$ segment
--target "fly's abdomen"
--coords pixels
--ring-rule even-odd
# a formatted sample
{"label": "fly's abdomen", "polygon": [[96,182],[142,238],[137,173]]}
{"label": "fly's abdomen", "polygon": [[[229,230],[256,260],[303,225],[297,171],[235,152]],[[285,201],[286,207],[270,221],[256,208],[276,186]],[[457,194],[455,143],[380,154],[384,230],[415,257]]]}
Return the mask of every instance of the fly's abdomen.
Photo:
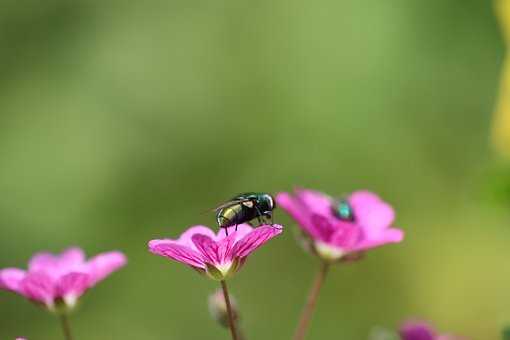
{"label": "fly's abdomen", "polygon": [[243,207],[241,204],[222,209],[218,212],[217,216],[217,222],[219,226],[225,228],[246,222],[246,218]]}

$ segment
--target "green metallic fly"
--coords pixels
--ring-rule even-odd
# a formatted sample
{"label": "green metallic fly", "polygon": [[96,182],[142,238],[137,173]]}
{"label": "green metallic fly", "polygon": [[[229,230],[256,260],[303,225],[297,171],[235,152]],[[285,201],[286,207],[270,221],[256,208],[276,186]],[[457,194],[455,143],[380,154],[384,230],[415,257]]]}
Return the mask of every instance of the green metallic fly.
{"label": "green metallic fly", "polygon": [[237,231],[237,225],[244,223],[248,223],[254,219],[258,219],[259,225],[267,223],[266,219],[268,219],[270,224],[273,225],[272,212],[275,208],[275,202],[273,198],[270,194],[264,193],[247,192],[238,195],[232,198],[230,201],[226,202],[215,209],[216,213],[216,218],[219,228],[225,228],[226,235],[228,235],[228,227],[235,226]]}
{"label": "green metallic fly", "polygon": [[347,221],[353,222],[355,218],[354,216],[354,212],[351,206],[347,200],[345,199],[341,199],[333,202],[333,212],[339,219]]}

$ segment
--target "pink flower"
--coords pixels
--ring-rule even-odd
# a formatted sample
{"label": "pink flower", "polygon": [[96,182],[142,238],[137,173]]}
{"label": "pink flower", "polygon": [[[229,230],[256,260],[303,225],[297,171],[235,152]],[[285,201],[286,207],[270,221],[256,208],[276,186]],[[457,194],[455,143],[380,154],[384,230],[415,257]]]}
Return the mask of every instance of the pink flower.
{"label": "pink flower", "polygon": [[77,299],[89,289],[115,271],[126,264],[126,257],[120,252],[110,252],[99,254],[86,262],[84,252],[79,248],[70,248],[58,255],[54,255],[50,253],[39,253],[32,257],[29,262],[27,271],[15,268],[8,268],[0,270],[0,289],[8,290],[21,295],[54,311],[58,309],[72,308],[76,303]]}
{"label": "pink flower", "polygon": [[421,321],[408,321],[399,329],[400,336],[402,340],[465,340],[467,339],[456,336],[444,334],[438,334],[435,329],[426,323]]}
{"label": "pink flower", "polygon": [[356,191],[343,200],[336,200],[320,192],[310,190],[300,189],[293,195],[289,193],[279,193],[276,198],[277,204],[285,210],[295,219],[306,234],[309,248],[324,260],[329,261],[352,258],[366,250],[387,244],[401,242],[403,238],[403,231],[391,227],[394,220],[394,212],[391,206],[380,199],[376,194],[366,191]]}
{"label": "pink flower", "polygon": [[169,258],[187,265],[201,273],[205,273],[210,277],[216,280],[223,280],[229,277],[238,271],[245,262],[247,257],[259,247],[275,236],[282,232],[282,227],[278,225],[271,226],[265,225],[258,227],[254,229],[247,224],[240,224],[236,232],[234,227],[230,227],[226,236],[225,230],[221,229],[216,233],[207,227],[203,226],[195,226],[191,227],[186,231],[176,240],[169,239],[155,240],[151,240],[148,245],[149,251],[157,255]]}

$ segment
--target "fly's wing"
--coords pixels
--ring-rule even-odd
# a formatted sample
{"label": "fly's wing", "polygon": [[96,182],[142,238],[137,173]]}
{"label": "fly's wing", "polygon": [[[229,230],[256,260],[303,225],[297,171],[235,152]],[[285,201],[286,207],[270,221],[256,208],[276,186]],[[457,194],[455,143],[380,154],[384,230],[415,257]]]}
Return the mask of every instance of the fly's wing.
{"label": "fly's wing", "polygon": [[243,199],[237,199],[226,202],[222,204],[211,210],[212,211],[218,212],[220,210],[237,205],[237,204],[241,204],[245,203],[252,202],[252,200],[247,198]]}

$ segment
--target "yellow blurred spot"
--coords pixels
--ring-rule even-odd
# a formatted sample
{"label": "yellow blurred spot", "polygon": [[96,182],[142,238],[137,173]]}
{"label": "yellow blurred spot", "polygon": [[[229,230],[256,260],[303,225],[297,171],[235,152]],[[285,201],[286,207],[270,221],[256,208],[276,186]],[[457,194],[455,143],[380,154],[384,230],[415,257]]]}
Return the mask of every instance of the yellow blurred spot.
{"label": "yellow blurred spot", "polygon": [[510,0],[496,0],[496,8],[497,14],[502,30],[507,47],[501,78],[499,97],[496,108],[492,139],[497,150],[503,155],[508,158],[510,158]]}

